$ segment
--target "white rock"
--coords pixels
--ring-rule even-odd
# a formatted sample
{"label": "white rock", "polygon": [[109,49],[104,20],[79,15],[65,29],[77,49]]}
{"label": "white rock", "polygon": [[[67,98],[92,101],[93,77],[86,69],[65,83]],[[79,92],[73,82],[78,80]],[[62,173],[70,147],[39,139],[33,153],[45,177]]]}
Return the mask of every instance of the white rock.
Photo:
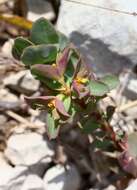
{"label": "white rock", "polygon": [[34,78],[31,74],[29,70],[24,70],[22,71],[21,71],[13,75],[13,74],[10,75],[3,80],[3,84],[6,86],[8,86],[13,89],[21,93],[28,94],[28,95],[33,93],[37,91],[39,87],[39,81],[34,79]]}
{"label": "white rock", "polygon": [[136,100],[137,94],[137,77],[136,73],[130,73],[128,80],[128,82],[126,84],[126,88],[123,93],[125,95],[126,95],[127,98],[132,100]]}
{"label": "white rock", "polygon": [[31,73],[30,72],[30,71],[26,71],[26,74],[25,74],[23,79],[20,85],[21,88],[25,90],[23,91],[27,93],[28,92],[34,92],[38,90],[40,82],[39,84],[39,81],[34,79],[34,75],[33,77]]}
{"label": "white rock", "polygon": [[45,189],[48,190],[70,190],[70,189],[74,190],[78,190],[80,186],[80,176],[77,170],[73,165],[69,166],[67,172],[64,167],[60,165],[57,165],[48,170],[44,177],[44,181]]}
{"label": "white rock", "polygon": [[137,179],[135,180],[130,184],[128,188],[124,189],[127,190],[136,190],[137,188]]}
{"label": "white rock", "polygon": [[51,3],[46,0],[28,0],[26,1],[27,3],[28,9],[27,18],[32,21],[34,21],[41,17],[45,17],[46,19],[51,20],[55,18],[55,14],[53,10],[53,8],[51,4]]}
{"label": "white rock", "polygon": [[64,0],[62,0],[58,22],[57,26],[59,30],[69,36],[74,43],[79,47],[85,56],[89,64],[91,64],[95,71],[99,73],[110,73],[108,72],[118,73],[124,68],[131,67],[137,63],[137,55],[136,51],[137,43],[137,26],[136,17],[132,15],[112,11],[112,9],[132,13],[136,12],[137,8],[137,1],[133,0],[128,1],[126,0],[108,0],[110,1],[102,0],[79,0],[79,2],[83,2],[91,5],[86,6]]}
{"label": "white rock", "polygon": [[7,164],[8,165],[6,165],[1,166],[0,164],[0,190],[20,190],[20,189],[24,182],[28,173],[27,167],[19,166],[18,166],[14,168]]}
{"label": "white rock", "polygon": [[112,185],[109,185],[108,187],[103,190],[116,190],[116,187]]}
{"label": "white rock", "polygon": [[36,175],[32,175],[34,174],[30,175],[26,178],[26,179],[21,189],[22,190],[44,190],[44,185],[42,179]]}
{"label": "white rock", "polygon": [[8,89],[0,89],[0,100],[4,102],[4,101],[7,102],[18,102],[18,100],[17,96],[11,93],[10,93]]}
{"label": "white rock", "polygon": [[1,114],[0,115],[0,126],[3,126],[7,121],[7,117],[5,115]]}
{"label": "white rock", "polygon": [[53,149],[50,148],[50,146],[49,142],[44,139],[43,139],[42,135],[32,132],[33,133],[21,134],[17,134],[10,137],[7,143],[7,148],[5,151],[5,156],[10,160],[12,164],[17,165],[32,165],[37,163],[44,159],[45,159],[46,164],[47,163],[51,162],[51,156],[55,155]]}
{"label": "white rock", "polygon": [[15,40],[11,39],[7,41],[6,41],[2,47],[1,52],[2,50],[2,52],[5,56],[12,57],[12,47],[14,43],[14,41]]}

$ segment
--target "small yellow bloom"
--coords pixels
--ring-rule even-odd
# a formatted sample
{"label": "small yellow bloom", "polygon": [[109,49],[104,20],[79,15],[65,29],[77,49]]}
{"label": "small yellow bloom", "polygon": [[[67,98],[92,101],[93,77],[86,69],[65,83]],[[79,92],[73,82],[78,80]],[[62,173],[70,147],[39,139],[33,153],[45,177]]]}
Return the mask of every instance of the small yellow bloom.
{"label": "small yellow bloom", "polygon": [[53,100],[49,102],[47,106],[50,108],[54,108],[55,106],[55,100]]}
{"label": "small yellow bloom", "polygon": [[84,84],[89,80],[87,78],[83,78],[77,77],[76,79],[77,83]]}
{"label": "small yellow bloom", "polygon": [[51,65],[54,67],[58,66],[54,63]]}

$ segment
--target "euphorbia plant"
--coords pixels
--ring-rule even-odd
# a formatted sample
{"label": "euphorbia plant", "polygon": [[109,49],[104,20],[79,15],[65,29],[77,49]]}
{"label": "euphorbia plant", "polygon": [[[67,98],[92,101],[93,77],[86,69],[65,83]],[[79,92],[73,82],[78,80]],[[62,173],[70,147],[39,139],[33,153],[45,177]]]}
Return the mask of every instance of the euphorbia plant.
{"label": "euphorbia plant", "polygon": [[106,96],[109,91],[116,87],[118,83],[118,79],[114,76],[109,75],[99,79],[97,79],[92,71],[91,71],[83,60],[82,57],[73,44],[69,42],[68,38],[63,34],[58,31],[44,18],[39,18],[33,25],[31,30],[30,37],[27,39],[19,37],[15,40],[12,52],[14,57],[22,61],[35,77],[38,80],[42,83],[47,92],[47,94],[42,95],[38,97],[25,97],[26,101],[34,108],[37,108],[47,110],[46,119],[47,132],[50,138],[56,138],[59,132],[59,129],[67,124],[72,124],[81,128],[85,133],[91,133],[102,127],[102,121],[107,120],[97,109],[97,105],[98,101]]}

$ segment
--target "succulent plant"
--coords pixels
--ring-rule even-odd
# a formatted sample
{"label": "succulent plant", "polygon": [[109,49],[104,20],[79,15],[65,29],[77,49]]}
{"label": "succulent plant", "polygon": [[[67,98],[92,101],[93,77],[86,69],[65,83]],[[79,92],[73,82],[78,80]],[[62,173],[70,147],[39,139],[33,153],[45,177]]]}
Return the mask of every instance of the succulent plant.
{"label": "succulent plant", "polygon": [[24,64],[31,72],[34,77],[42,83],[45,89],[49,89],[47,95],[36,97],[25,97],[26,101],[34,108],[44,109],[47,110],[46,118],[47,132],[50,138],[51,139],[56,138],[59,132],[59,129],[65,125],[71,123],[76,117],[75,125],[80,127],[85,133],[90,133],[97,129],[97,128],[101,128],[101,123],[102,119],[101,115],[97,110],[96,106],[99,100],[105,97],[107,93],[118,85],[119,81],[116,76],[110,75],[97,79],[95,75],[88,67],[84,61],[81,55],[75,47],[69,40],[65,35],[55,29],[52,24],[48,22],[45,18],[39,18],[33,25],[30,33],[30,37],[26,39],[22,37],[19,37],[15,40],[12,51],[14,58],[21,60]]}

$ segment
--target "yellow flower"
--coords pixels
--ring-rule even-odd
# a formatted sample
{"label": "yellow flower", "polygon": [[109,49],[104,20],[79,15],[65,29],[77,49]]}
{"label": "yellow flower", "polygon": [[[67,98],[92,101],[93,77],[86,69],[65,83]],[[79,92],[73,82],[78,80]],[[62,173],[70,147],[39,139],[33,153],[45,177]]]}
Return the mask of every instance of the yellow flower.
{"label": "yellow flower", "polygon": [[77,83],[81,84],[85,84],[88,80],[87,78],[83,78],[77,77],[76,80]]}
{"label": "yellow flower", "polygon": [[47,106],[50,108],[55,108],[55,100],[53,100],[49,102]]}

